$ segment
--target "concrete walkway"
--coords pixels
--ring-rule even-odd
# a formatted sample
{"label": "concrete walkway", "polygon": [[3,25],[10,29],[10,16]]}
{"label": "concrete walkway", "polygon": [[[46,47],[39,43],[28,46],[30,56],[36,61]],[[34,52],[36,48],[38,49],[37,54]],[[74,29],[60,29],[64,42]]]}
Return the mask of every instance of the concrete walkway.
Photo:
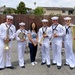
{"label": "concrete walkway", "polygon": [[[30,61],[30,57],[29,53],[25,53],[25,61],[26,65],[24,66],[27,68],[23,69],[25,68],[20,68],[18,64],[18,59],[17,46],[17,42],[15,41],[13,42],[12,53],[12,61],[11,59],[13,66],[16,68],[12,70],[10,69],[5,69],[0,71],[0,75],[75,75],[75,69],[71,70],[70,70],[68,66],[64,66],[64,64],[60,70],[58,70],[56,65],[54,66],[51,65],[50,69],[49,67],[48,69],[46,65],[44,65],[42,67],[41,62],[41,57],[40,50],[38,50],[36,60],[38,63],[37,65],[33,66],[31,65]],[[62,56],[63,60],[63,63],[65,63],[64,57],[64,53]],[[50,54],[51,57],[51,61],[52,59],[52,52],[51,55]],[[51,51],[50,50],[50,52],[51,52]]]}

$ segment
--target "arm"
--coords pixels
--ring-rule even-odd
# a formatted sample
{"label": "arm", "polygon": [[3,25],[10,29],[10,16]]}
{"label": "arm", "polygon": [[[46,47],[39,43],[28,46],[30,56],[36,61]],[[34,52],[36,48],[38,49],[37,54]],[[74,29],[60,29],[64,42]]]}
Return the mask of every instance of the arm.
{"label": "arm", "polygon": [[20,38],[18,37],[19,31],[17,31],[16,34],[16,40],[19,41],[20,41]]}
{"label": "arm", "polygon": [[32,42],[33,45],[34,43],[34,42],[31,37],[31,35],[32,34],[28,33],[28,38],[30,42]]}
{"label": "arm", "polygon": [[60,36],[60,37],[65,35],[66,34],[66,30],[64,26],[62,26],[60,30],[60,33],[57,35]]}
{"label": "arm", "polygon": [[16,36],[16,29],[14,25],[14,28],[12,30],[12,35],[9,37],[12,41]]}
{"label": "arm", "polygon": [[52,27],[53,26],[49,27],[48,34],[47,34],[49,38],[50,40],[53,34],[52,31]]}
{"label": "arm", "polygon": [[38,43],[40,43],[40,42],[43,37],[42,36],[41,29],[39,29],[38,34]]}
{"label": "arm", "polygon": [[3,33],[2,27],[3,28],[1,24],[0,26],[0,38],[4,40],[5,39],[5,35]]}

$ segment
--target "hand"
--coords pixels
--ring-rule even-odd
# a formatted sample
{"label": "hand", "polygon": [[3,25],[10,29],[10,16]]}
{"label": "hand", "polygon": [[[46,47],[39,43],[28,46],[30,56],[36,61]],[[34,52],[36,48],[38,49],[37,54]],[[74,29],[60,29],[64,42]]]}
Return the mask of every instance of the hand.
{"label": "hand", "polygon": [[75,40],[75,37],[72,38]]}
{"label": "hand", "polygon": [[32,45],[36,46],[38,44],[35,43]]}
{"label": "hand", "polygon": [[54,37],[58,37],[58,34],[54,33]]}
{"label": "hand", "polygon": [[50,42],[50,45],[52,45],[52,42]]}
{"label": "hand", "polygon": [[6,38],[4,40],[5,43],[8,43],[10,40]]}
{"label": "hand", "polygon": [[40,46],[42,46],[42,43],[39,43]]}
{"label": "hand", "polygon": [[26,40],[24,39],[19,40],[22,42],[23,42]]}
{"label": "hand", "polygon": [[47,36],[47,34],[44,33],[43,36],[45,39]]}

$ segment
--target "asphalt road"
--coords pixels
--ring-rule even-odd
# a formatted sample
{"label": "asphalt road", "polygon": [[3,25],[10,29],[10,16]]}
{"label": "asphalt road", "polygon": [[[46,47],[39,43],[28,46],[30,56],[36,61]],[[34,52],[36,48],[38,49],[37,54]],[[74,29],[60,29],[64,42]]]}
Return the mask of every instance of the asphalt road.
{"label": "asphalt road", "polygon": [[[5,68],[5,69],[0,71],[0,75],[75,75],[75,69],[71,70],[69,70],[71,69],[67,66],[62,65],[62,68],[59,70],[58,71],[56,64],[54,67],[52,64],[50,68],[46,68],[48,67],[45,65],[42,66],[41,63],[41,54],[39,48],[38,50],[36,58],[36,62],[37,60],[38,64],[34,66],[31,65],[30,61],[30,57],[29,53],[25,53],[25,67],[27,68],[20,68],[18,64],[18,57],[17,46],[17,42],[15,41],[14,40],[12,48],[12,53],[11,51],[12,54],[11,55],[12,59],[11,57],[12,61],[11,59],[13,66],[16,68],[12,70],[13,69],[9,69]],[[63,61],[62,59],[63,63],[65,63],[65,61],[64,56],[65,58],[64,52],[62,55]],[[52,59],[52,52],[50,51],[51,61]]]}

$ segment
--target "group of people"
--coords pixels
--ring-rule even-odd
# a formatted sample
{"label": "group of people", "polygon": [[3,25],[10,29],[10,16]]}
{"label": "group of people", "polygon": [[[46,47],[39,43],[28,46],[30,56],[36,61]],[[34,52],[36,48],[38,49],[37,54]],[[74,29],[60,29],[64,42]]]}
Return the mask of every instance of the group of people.
{"label": "group of people", "polygon": [[[26,47],[26,40],[29,40],[28,45],[28,46],[30,50],[30,57],[31,63],[34,67],[35,64],[37,64],[36,60],[37,48],[39,43],[41,50],[42,60],[41,65],[42,65],[46,64],[49,69],[51,64],[50,57],[50,50],[52,46],[52,65],[57,65],[57,68],[60,69],[61,69],[62,65],[62,58],[61,54],[62,48],[62,42],[64,42],[65,58],[66,61],[64,65],[69,66],[71,70],[75,68],[75,57],[73,51],[73,44],[72,31],[71,26],[72,28],[71,19],[70,17],[65,17],[64,19],[65,25],[62,25],[58,23],[58,21],[59,17],[55,16],[54,15],[51,19],[53,24],[49,27],[47,26],[48,22],[48,20],[46,19],[44,19],[40,22],[42,22],[42,26],[37,32],[37,26],[35,22],[31,23],[29,31],[28,32],[25,28],[25,23],[23,22],[19,23],[19,27],[20,27],[16,32],[16,27],[14,26],[12,22],[13,22],[13,16],[9,15],[7,15],[6,18],[6,22],[1,24],[0,27],[0,70],[3,70],[5,68],[14,69],[14,68],[11,63],[11,53],[12,41],[16,38],[18,46],[17,49],[18,47],[18,53],[19,65],[21,68],[25,68],[24,56],[24,52]],[[50,45],[51,42],[51,47]]]}

